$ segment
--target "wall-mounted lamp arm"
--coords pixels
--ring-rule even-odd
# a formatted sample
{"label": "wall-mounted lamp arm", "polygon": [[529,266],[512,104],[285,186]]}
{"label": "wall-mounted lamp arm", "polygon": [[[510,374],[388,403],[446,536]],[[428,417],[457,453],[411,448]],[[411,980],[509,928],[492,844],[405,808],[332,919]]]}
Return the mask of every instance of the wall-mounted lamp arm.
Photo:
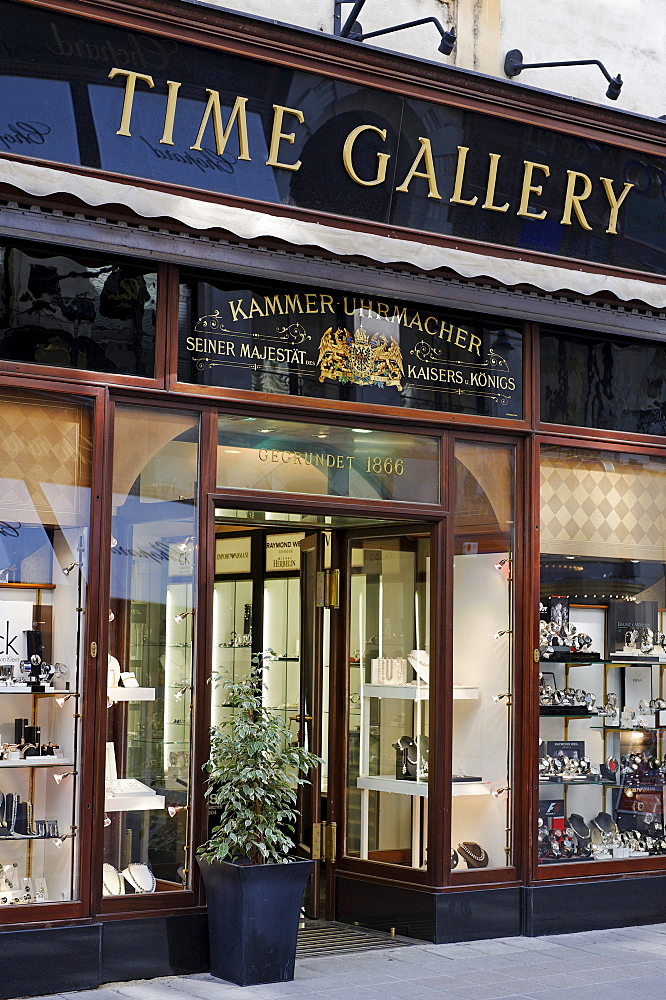
{"label": "wall-mounted lamp arm", "polygon": [[[450,54],[456,42],[456,33],[453,27],[447,31],[436,17],[426,17],[369,32],[363,32],[361,27],[356,20],[367,0],[355,0],[354,5],[344,24],[339,31],[339,36],[357,41],[362,41],[404,29],[430,23],[435,25],[440,35],[441,39],[438,51],[444,54]],[[336,21],[339,17],[340,4],[352,0],[336,0]]]}
{"label": "wall-mounted lamp arm", "polygon": [[366,0],[355,0],[352,10],[344,24],[341,28],[339,33],[340,37],[348,37],[359,13],[360,13],[365,4]]}
{"label": "wall-mounted lamp arm", "polygon": [[446,31],[436,17],[426,17],[424,18],[404,23],[387,28],[366,33],[356,36],[356,40],[361,41],[400,30],[429,23],[433,23],[436,27],[442,39],[438,50],[444,54],[449,54],[452,50],[456,40],[455,28],[452,27],[450,31]]}
{"label": "wall-mounted lamp arm", "polygon": [[606,95],[609,99],[616,100],[619,96],[623,82],[619,73],[614,79],[602,62],[596,59],[528,63],[523,63],[523,56],[521,50],[515,49],[506,53],[504,65],[504,71],[507,76],[512,78],[520,74],[523,69],[594,65],[598,66],[604,76],[609,83]]}

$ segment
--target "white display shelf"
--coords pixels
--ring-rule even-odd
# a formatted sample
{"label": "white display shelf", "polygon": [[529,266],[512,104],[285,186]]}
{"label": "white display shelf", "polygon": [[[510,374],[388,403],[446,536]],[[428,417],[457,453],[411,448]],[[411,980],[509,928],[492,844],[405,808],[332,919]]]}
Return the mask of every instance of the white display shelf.
{"label": "white display shelf", "polygon": [[[387,685],[365,684],[360,692],[366,697],[372,697],[390,699],[416,700],[424,701],[429,699],[429,687],[422,685]],[[479,700],[479,687],[459,685],[453,687],[453,700]]]}
{"label": "white display shelf", "polygon": [[[423,782],[403,780],[388,776],[359,776],[357,780],[357,787],[362,789],[428,798],[428,784]],[[491,794],[488,786],[483,782],[452,782],[452,796],[486,795]]]}
{"label": "white display shelf", "polygon": [[115,702],[128,702],[141,701],[150,702],[155,701],[155,688],[141,687],[109,687],[107,690],[107,695],[109,699]]}
{"label": "white display shelf", "polygon": [[51,766],[66,767],[74,767],[74,762],[73,760],[50,756],[34,756],[26,759],[14,760],[0,760],[0,768],[39,767]]}
{"label": "white display shelf", "polygon": [[389,685],[365,684],[361,690],[361,694],[367,698],[371,697],[389,699],[411,700],[418,701],[428,700],[429,696],[429,688],[425,686],[409,685]]}
{"label": "white display shelf", "polygon": [[462,685],[453,685],[453,700],[479,700],[479,688],[477,687]]}
{"label": "white display shelf", "polygon": [[165,809],[165,796],[155,794],[110,796],[105,797],[105,808],[106,813],[113,812],[144,811],[161,809]]}

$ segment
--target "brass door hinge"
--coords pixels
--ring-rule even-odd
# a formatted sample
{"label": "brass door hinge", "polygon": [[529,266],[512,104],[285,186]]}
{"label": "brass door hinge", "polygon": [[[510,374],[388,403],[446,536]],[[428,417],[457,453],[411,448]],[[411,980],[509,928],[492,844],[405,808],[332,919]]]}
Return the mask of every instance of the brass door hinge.
{"label": "brass door hinge", "polygon": [[324,855],[325,859],[334,862],[336,859],[337,833],[337,824],[334,822],[325,824],[324,833]]}
{"label": "brass door hinge", "polygon": [[315,603],[317,607],[330,608],[338,608],[340,599],[340,573],[339,569],[328,569],[317,573],[316,588],[316,598]]}
{"label": "brass door hinge", "polygon": [[311,854],[312,860],[323,860],[336,861],[336,856],[337,828],[337,823],[314,823],[312,827],[312,843]]}
{"label": "brass door hinge", "polygon": [[312,827],[312,839],[311,854],[312,860],[321,860],[322,823],[314,823]]}

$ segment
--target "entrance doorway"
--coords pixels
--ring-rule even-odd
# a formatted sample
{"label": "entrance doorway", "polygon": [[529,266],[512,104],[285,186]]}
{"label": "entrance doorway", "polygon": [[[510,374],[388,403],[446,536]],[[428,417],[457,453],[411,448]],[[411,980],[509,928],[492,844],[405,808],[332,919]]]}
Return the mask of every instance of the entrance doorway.
{"label": "entrance doorway", "polygon": [[[428,700],[422,680],[431,645],[430,538],[433,525],[335,515],[230,510],[216,506],[214,521],[215,574],[213,591],[212,672],[220,679],[240,679],[260,660],[264,670],[264,704],[287,724],[291,740],[323,758],[298,791],[298,820],[294,836],[295,852],[316,862],[304,899],[305,917],[334,919],[335,868],[341,854],[421,868],[427,861],[427,822]],[[228,713],[222,685],[216,684],[211,695],[211,724],[220,724]],[[372,733],[384,727],[382,760]],[[417,771],[411,774],[411,748],[418,749]],[[403,781],[397,780],[400,763],[410,768]]]}

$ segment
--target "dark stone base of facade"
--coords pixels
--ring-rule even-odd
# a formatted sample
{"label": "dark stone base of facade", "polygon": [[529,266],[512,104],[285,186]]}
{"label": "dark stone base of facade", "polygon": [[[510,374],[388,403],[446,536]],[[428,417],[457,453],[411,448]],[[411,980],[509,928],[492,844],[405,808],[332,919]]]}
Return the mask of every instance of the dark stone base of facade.
{"label": "dark stone base of facade", "polygon": [[337,881],[337,919],[388,932],[394,927],[397,934],[438,943],[475,940],[497,937],[515,936],[521,934],[521,901],[519,888],[495,888],[453,893],[436,893],[399,886],[371,883],[339,877]]}
{"label": "dark stone base of facade", "polygon": [[[587,883],[507,888],[487,888],[449,893],[437,893],[338,877],[337,920],[386,931],[436,943],[458,942],[523,935],[534,936],[666,922],[666,875],[641,878],[595,880]],[[103,983],[207,972],[209,968],[207,914],[187,914],[162,917],[114,920],[81,926],[0,932],[0,963],[4,971],[0,988],[0,1000],[97,988]]]}
{"label": "dark stone base of facade", "polygon": [[529,936],[536,936],[649,924],[666,921],[666,876],[656,876],[594,880],[586,883],[525,887],[523,891],[524,902],[523,933]]}
{"label": "dark stone base of facade", "polygon": [[0,932],[0,962],[3,972],[0,988],[0,1000],[93,989],[107,982],[190,974],[209,971],[207,919],[205,913],[131,920],[121,920],[70,927]]}

